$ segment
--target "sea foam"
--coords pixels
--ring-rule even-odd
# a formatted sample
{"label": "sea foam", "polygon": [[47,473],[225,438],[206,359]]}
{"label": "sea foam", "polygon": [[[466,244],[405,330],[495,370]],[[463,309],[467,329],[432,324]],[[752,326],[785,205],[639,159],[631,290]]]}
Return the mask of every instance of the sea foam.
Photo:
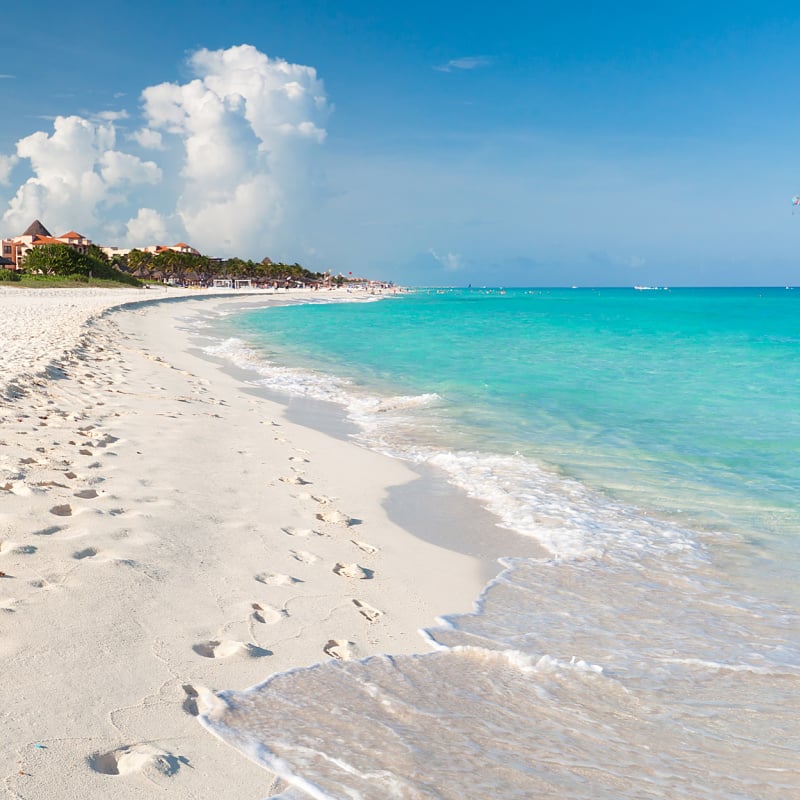
{"label": "sea foam", "polygon": [[[280,366],[239,338],[230,338],[207,351],[253,371],[252,383],[288,394],[338,402],[360,429],[356,436],[365,446],[441,470],[453,484],[484,503],[504,526],[536,539],[552,555],[548,558],[505,558],[469,614],[448,615],[422,633],[431,651],[415,656],[375,656],[361,661],[331,662],[279,674],[245,692],[220,692],[218,705],[200,716],[204,726],[286,780],[288,798],[505,798],[556,797],[568,800],[692,797],[704,800],[784,800],[800,786],[800,646],[800,618],[794,608],[741,590],[720,570],[709,551],[709,535],[596,490],[524,455],[454,446],[447,398],[440,391],[382,396],[350,381],[313,371]],[[716,531],[713,536],[736,546],[738,539]],[[595,427],[572,429],[582,436],[595,436]]]}

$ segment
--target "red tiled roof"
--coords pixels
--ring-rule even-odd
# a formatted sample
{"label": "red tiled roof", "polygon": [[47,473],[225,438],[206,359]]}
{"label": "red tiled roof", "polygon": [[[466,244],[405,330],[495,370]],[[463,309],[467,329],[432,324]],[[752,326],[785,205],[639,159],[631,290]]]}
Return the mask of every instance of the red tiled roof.
{"label": "red tiled roof", "polygon": [[64,245],[64,242],[58,239],[51,236],[46,236],[34,235],[32,242],[33,245],[40,245],[53,244]]}
{"label": "red tiled roof", "polygon": [[70,231],[57,238],[64,239],[84,239],[85,237],[78,233],[74,231]]}

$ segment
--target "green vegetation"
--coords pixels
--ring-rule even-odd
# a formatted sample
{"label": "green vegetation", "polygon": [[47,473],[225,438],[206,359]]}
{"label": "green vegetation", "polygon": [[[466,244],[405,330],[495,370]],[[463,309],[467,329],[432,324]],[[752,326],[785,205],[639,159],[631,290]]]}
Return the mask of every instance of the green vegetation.
{"label": "green vegetation", "polygon": [[116,269],[101,250],[94,245],[90,246],[87,253],[82,253],[74,247],[58,244],[49,244],[33,248],[27,255],[21,265],[26,277],[22,281],[27,285],[85,285],[89,283],[93,285],[123,284],[133,286],[141,286],[137,279]]}
{"label": "green vegetation", "polygon": [[[0,281],[15,281],[24,286],[51,286],[120,285],[141,286],[144,280],[211,284],[216,279],[248,279],[258,283],[275,284],[282,286],[317,283],[327,279],[325,274],[309,270],[299,264],[274,263],[268,257],[259,262],[237,258],[215,259],[204,256],[164,250],[156,254],[134,249],[127,256],[115,257],[113,263],[96,245],[91,245],[85,254],[67,244],[48,244],[33,248],[24,259],[19,273],[0,269]],[[335,281],[339,286],[344,281],[340,275]]]}
{"label": "green vegetation", "polygon": [[79,275],[64,276],[50,275],[31,275],[19,273],[19,281],[16,285],[22,288],[82,288],[86,287],[113,288],[129,287],[134,286],[138,288],[142,287],[141,281],[131,282],[126,280],[124,275],[121,280],[116,280],[97,278],[91,278]]}
{"label": "green vegetation", "polygon": [[216,279],[249,279],[259,282],[284,284],[289,283],[314,283],[323,279],[323,273],[313,272],[296,263],[290,265],[282,263],[273,263],[268,257],[259,262],[233,257],[229,259],[212,259],[206,256],[182,253],[166,250],[156,254],[139,250],[132,250],[127,256],[117,259],[116,263],[118,267],[143,278],[150,276],[157,280],[171,277],[180,280],[189,275],[210,282]]}

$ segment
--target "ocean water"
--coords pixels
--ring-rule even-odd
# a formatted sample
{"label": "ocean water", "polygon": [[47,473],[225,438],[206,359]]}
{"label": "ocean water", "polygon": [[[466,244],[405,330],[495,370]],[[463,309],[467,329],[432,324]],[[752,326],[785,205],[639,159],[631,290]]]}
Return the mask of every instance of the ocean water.
{"label": "ocean water", "polygon": [[242,312],[215,322],[213,352],[251,370],[252,381],[285,393],[335,401],[357,425],[363,445],[443,471],[451,482],[482,502],[504,527],[539,541],[549,556],[533,559],[508,556],[469,614],[445,616],[426,633],[418,656],[381,656],[361,662],[329,663],[276,676],[247,692],[221,692],[221,707],[203,720],[211,730],[288,780],[287,798],[771,798],[800,796],[800,289],[662,290],[532,290],[427,290],[374,303],[313,304]]}

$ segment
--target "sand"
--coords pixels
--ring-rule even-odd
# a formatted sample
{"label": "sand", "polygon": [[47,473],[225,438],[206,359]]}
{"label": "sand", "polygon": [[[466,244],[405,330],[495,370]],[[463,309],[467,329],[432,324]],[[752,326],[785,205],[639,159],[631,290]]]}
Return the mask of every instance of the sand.
{"label": "sand", "polygon": [[6,797],[23,799],[168,797],[261,800],[282,789],[273,776],[209,734],[196,720],[198,698],[209,689],[243,689],[281,671],[324,661],[427,650],[417,629],[433,624],[438,614],[469,610],[486,577],[488,555],[477,558],[412,535],[386,514],[386,499],[420,478],[408,465],[369,451],[345,439],[287,419],[284,405],[245,389],[240,377],[200,354],[197,334],[186,322],[197,314],[242,302],[242,295],[171,291],[165,295],[182,301],[131,306],[104,315],[106,309],[157,298],[140,290],[0,290],[0,706],[3,716],[0,741]]}

